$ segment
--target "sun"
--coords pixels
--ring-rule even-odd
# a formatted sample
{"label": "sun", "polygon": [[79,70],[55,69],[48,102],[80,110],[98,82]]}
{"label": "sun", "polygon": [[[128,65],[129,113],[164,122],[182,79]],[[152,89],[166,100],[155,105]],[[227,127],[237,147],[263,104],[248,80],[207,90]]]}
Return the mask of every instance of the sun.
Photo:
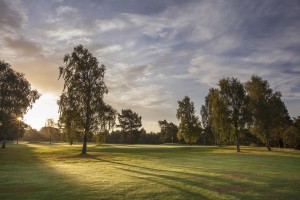
{"label": "sun", "polygon": [[45,125],[46,120],[53,117],[54,121],[57,121],[59,117],[57,101],[59,97],[53,94],[49,93],[45,93],[34,103],[32,109],[31,109],[25,114],[24,118],[24,122],[28,124],[33,128],[38,130]]}

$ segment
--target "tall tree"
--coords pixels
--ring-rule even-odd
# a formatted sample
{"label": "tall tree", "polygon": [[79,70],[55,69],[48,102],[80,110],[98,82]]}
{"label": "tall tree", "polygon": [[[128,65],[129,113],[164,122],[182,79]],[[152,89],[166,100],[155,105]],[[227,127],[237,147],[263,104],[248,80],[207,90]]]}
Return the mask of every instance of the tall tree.
{"label": "tall tree", "polygon": [[292,147],[296,149],[300,149],[300,116],[297,116],[299,117],[293,119],[293,124],[292,124],[284,131],[283,136],[285,146]]}
{"label": "tall tree", "polygon": [[212,115],[211,110],[209,106],[209,95],[205,97],[205,104],[201,106],[200,112],[202,129],[203,129],[202,134],[202,138],[203,144],[210,144],[210,145],[215,143],[216,142],[216,138],[212,129]]}
{"label": "tall tree", "polygon": [[240,137],[243,132],[242,130],[244,129],[249,119],[249,116],[247,110],[248,98],[246,94],[246,92],[242,83],[236,78],[224,78],[219,81],[220,92],[220,98],[223,104],[225,109],[223,113],[224,115],[225,113],[227,119],[226,121],[232,126],[234,135],[233,135],[235,139],[236,143],[237,152],[240,152]]}
{"label": "tall tree", "polygon": [[174,123],[170,122],[170,123],[165,120],[161,120],[159,121],[158,122],[159,126],[161,130],[160,134],[160,138],[162,142],[170,142],[175,143],[173,142],[178,142],[177,137],[178,128]]}
{"label": "tall tree", "polygon": [[180,101],[178,101],[178,105],[177,112],[176,116],[178,120],[180,120],[179,126],[178,128],[178,132],[177,136],[179,140],[183,138],[185,142],[189,144],[195,143],[199,138],[202,130],[201,129],[199,118],[197,116],[196,117],[194,104],[187,95]]}
{"label": "tall tree", "polygon": [[[2,148],[5,148],[6,137],[10,129],[14,129],[17,130],[18,123],[14,123],[18,117],[22,117],[33,104],[40,96],[37,90],[32,90],[29,82],[25,78],[23,74],[19,73],[12,69],[10,65],[4,61],[0,61],[0,136],[3,141]],[[15,139],[14,137],[9,139]]]}
{"label": "tall tree", "polygon": [[252,112],[253,122],[252,129],[251,127],[252,132],[256,133],[260,138],[265,143],[268,150],[271,151],[270,142],[271,133],[272,129],[277,128],[282,124],[283,120],[289,117],[287,110],[284,104],[281,99],[281,92],[274,92],[270,87],[268,81],[264,80],[259,76],[253,75],[249,81],[245,83],[245,88],[247,92],[250,99],[250,103],[249,106]]}
{"label": "tall tree", "polygon": [[[103,98],[108,91],[104,81],[105,65],[99,65],[98,60],[86,49],[81,45],[74,47],[73,53],[64,55],[64,60],[65,66],[59,67],[59,78],[64,78],[64,88],[59,103],[60,111],[63,116],[65,110],[73,114],[82,121],[82,126],[80,127],[83,131],[83,139],[82,154],[86,154],[87,149],[88,135],[100,131],[100,126],[99,126],[103,109],[105,108],[105,104]],[[73,121],[69,118],[68,122]]]}
{"label": "tall tree", "polygon": [[135,112],[134,112],[130,109],[122,109],[121,114],[118,114],[118,117],[119,125],[116,126],[119,127],[122,129],[123,138],[126,143],[127,134],[128,135],[130,136],[131,144],[135,143],[134,142],[134,139],[139,139],[137,138],[140,132],[139,133],[139,128],[142,127],[142,123],[141,121],[142,117],[140,116]]}

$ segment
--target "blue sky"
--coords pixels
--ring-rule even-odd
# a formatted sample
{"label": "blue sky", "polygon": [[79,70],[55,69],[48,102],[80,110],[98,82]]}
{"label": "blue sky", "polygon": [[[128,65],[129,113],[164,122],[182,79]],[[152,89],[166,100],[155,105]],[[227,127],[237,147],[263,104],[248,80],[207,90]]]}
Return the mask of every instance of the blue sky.
{"label": "blue sky", "polygon": [[70,0],[10,1],[0,0],[0,59],[8,61],[17,71],[23,72],[34,88],[39,90],[43,96],[25,118],[27,122],[38,128],[44,124],[46,118],[58,116],[56,102],[62,90],[62,81],[58,81],[58,69],[65,54],[71,52],[74,46],[81,44],[97,57],[107,68],[105,78],[109,93],[104,100],[119,110],[129,108],[142,115],[143,124],[147,131],[158,131],[157,121],[164,119],[177,123],[176,115],[177,101],[188,95],[195,104],[198,114],[210,87],[215,87],[220,78],[230,76],[239,78],[243,82],[249,80],[253,73],[268,80],[273,89],[282,92],[284,101],[291,116],[300,116],[300,1],[270,0],[205,0],[201,1],[191,0],[151,0],[100,0],[78,1]]}

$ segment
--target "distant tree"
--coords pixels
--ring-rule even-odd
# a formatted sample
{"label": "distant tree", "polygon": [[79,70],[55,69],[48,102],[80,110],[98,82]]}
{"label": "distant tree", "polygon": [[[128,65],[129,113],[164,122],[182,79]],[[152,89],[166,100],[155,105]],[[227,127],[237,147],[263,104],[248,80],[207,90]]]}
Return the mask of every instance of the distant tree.
{"label": "distant tree", "polygon": [[185,142],[189,144],[196,143],[196,142],[199,138],[201,133],[201,126],[199,120],[199,119],[195,114],[195,112],[194,103],[189,100],[191,99],[187,96],[185,96],[182,101],[178,101],[178,105],[177,112],[176,116],[178,120],[180,120],[179,126],[178,128],[178,132],[177,136],[179,140],[184,139]]}
{"label": "distant tree", "polygon": [[268,81],[262,79],[261,77],[253,75],[251,78],[251,80],[245,83],[245,88],[247,92],[250,99],[250,103],[249,106],[251,111],[253,124],[252,123],[251,131],[258,135],[261,140],[265,143],[268,150],[271,151],[270,142],[271,134],[275,129],[279,130],[282,125],[282,122],[289,117],[287,110],[284,104],[281,99],[281,92],[273,92],[269,85]]}
{"label": "distant tree", "polygon": [[22,139],[22,140],[27,141],[43,141],[44,139],[42,135],[41,136],[40,132],[35,129],[29,129],[27,130],[26,130]]}
{"label": "distant tree", "polygon": [[202,105],[200,111],[201,121],[202,129],[203,129],[201,137],[202,140],[202,144],[209,145],[214,144],[215,142],[215,138],[214,133],[212,129],[212,123],[211,118],[212,116],[211,111],[209,107],[209,96],[206,96],[205,99],[205,105]]}
{"label": "distant tree", "polygon": [[237,152],[240,152],[240,142],[241,134],[243,134],[243,130],[247,124],[249,120],[249,116],[247,108],[248,100],[243,84],[236,78],[224,78],[219,81],[220,92],[219,90],[220,98],[221,102],[224,107],[224,111],[222,111],[225,120],[225,125],[230,125],[233,131],[233,135],[236,142]]}
{"label": "distant tree", "polygon": [[122,142],[121,139],[121,131],[119,130],[115,130],[113,131],[106,136],[106,143],[110,143],[115,144],[113,143],[118,143]]}
{"label": "distant tree", "polygon": [[173,142],[178,142],[177,136],[178,128],[175,124],[171,122],[169,123],[165,120],[161,120],[159,121],[158,122],[159,126],[161,130],[160,134],[160,138],[163,143],[170,142],[175,143]]}
{"label": "distant tree", "polygon": [[102,113],[100,116],[100,132],[96,133],[95,135],[95,139],[98,144],[101,144],[105,142],[107,135],[108,137],[109,130],[111,130],[116,124],[117,109],[116,111],[112,106],[108,105],[104,105],[104,108],[98,111]]}
{"label": "distant tree", "polygon": [[[105,65],[100,65],[96,58],[86,49],[81,45],[76,46],[71,54],[66,54],[64,58],[65,66],[61,66],[59,69],[59,78],[64,78],[64,89],[59,102],[60,114],[66,119],[65,123],[70,124],[80,121],[80,123],[75,126],[78,130],[83,130],[83,139],[82,154],[86,154],[87,148],[88,136],[101,131],[101,126],[103,125],[102,118],[103,111],[107,105],[103,102],[103,97],[108,91],[104,81]],[[76,116],[76,122],[73,122],[72,115]],[[63,112],[71,112],[65,115]]]}
{"label": "distant tree", "polygon": [[57,128],[55,123],[53,119],[49,118],[51,119],[47,119],[44,127],[41,128],[40,131],[39,131],[44,138],[45,140],[49,140],[49,143],[52,144],[52,141],[61,141],[62,139],[61,133],[60,132],[58,128]]}
{"label": "distant tree", "polygon": [[300,149],[300,116],[297,116],[299,117],[293,119],[293,124],[292,124],[284,131],[283,136],[284,144],[289,147],[295,148],[296,149]]}
{"label": "distant tree", "polygon": [[130,109],[122,109],[121,114],[118,114],[118,117],[119,125],[116,126],[120,128],[121,128],[123,136],[124,141],[126,142],[126,139],[128,135],[130,136],[131,144],[133,144],[135,139],[138,139],[140,132],[139,133],[139,128],[142,127],[141,116],[140,116],[135,112],[134,112]]}
{"label": "distant tree", "polygon": [[[5,148],[7,134],[14,128],[17,133],[18,129],[18,123],[14,123],[18,117],[22,117],[33,104],[41,95],[36,90],[32,90],[29,82],[25,79],[24,75],[12,69],[10,65],[4,61],[0,61],[0,137],[3,141],[2,148]],[[10,139],[15,139],[14,137]]]}
{"label": "distant tree", "polygon": [[142,127],[141,134],[141,135],[138,141],[139,144],[161,144],[160,135],[157,133],[152,132],[148,133],[146,133],[146,132]]}

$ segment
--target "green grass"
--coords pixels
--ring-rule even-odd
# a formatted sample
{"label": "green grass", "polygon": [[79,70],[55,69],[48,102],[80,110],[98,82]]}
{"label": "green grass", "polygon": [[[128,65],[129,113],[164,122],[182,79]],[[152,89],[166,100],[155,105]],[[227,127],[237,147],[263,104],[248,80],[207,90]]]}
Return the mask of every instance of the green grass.
{"label": "green grass", "polygon": [[234,147],[183,146],[177,145],[103,145],[99,146],[93,145],[88,145],[88,154],[85,158],[79,155],[81,149],[80,145],[71,146],[64,144],[31,144],[23,143],[18,145],[14,144],[8,144],[6,149],[0,149],[0,199],[7,199],[300,199],[300,151],[276,149],[268,153],[264,148],[252,147],[242,147],[242,153],[236,153]]}

